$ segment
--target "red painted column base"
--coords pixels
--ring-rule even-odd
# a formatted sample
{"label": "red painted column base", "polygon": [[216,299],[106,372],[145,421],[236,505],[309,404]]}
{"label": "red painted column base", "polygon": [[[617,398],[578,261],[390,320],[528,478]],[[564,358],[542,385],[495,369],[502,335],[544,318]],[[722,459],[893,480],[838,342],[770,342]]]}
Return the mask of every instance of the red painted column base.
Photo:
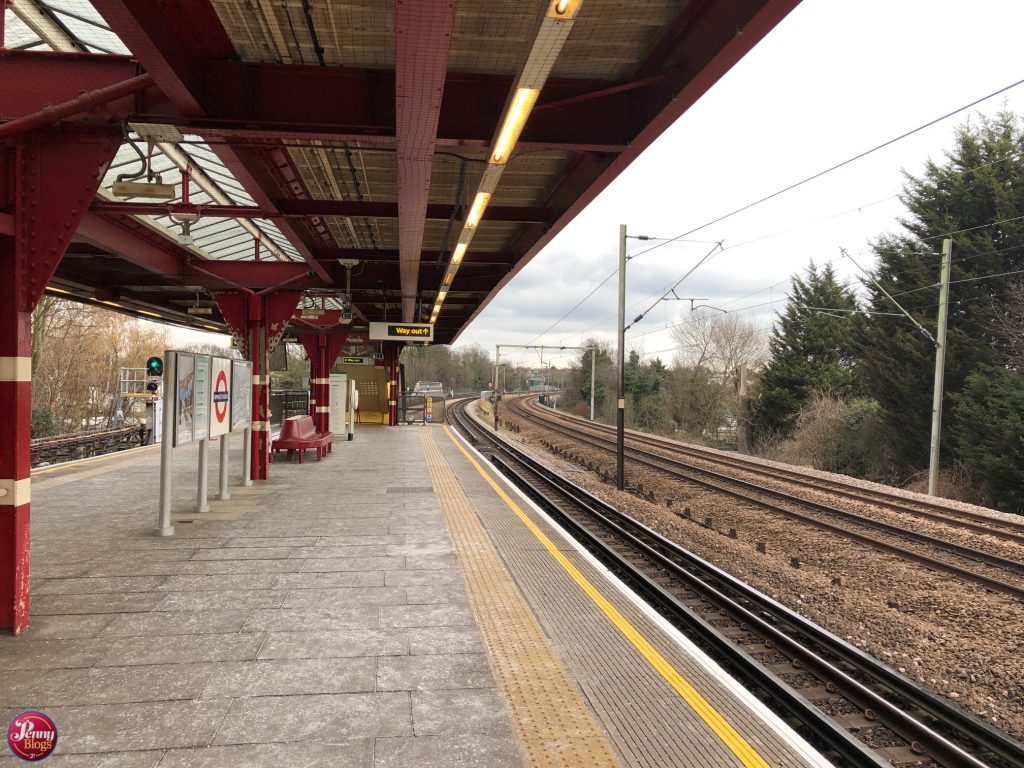
{"label": "red painted column base", "polygon": [[0,628],[11,629],[15,636],[29,627],[30,597],[29,593],[30,505],[24,504],[17,507],[0,505],[0,597]]}

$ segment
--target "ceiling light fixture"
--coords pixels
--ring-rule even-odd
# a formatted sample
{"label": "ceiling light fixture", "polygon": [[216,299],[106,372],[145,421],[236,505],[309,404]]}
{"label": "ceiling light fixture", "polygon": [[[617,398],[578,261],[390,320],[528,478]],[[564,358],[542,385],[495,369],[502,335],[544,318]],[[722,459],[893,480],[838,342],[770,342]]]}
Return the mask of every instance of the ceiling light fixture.
{"label": "ceiling light fixture", "polygon": [[561,21],[574,19],[582,0],[553,0],[547,16]]}
{"label": "ceiling light fixture", "polygon": [[507,162],[512,149],[517,141],[528,117],[539,95],[539,90],[532,88],[519,88],[516,92],[509,107],[503,124],[494,145],[494,149],[491,155],[490,162],[496,164],[503,164]]}
{"label": "ceiling light fixture", "polygon": [[482,218],[484,211],[492,195],[487,192],[479,192],[475,198],[465,222],[465,227],[470,229],[475,228]]}
{"label": "ceiling light fixture", "polygon": [[462,261],[474,235],[475,231],[509,161],[528,119],[551,72],[552,68],[572,30],[583,0],[550,0],[544,17],[540,23],[526,59],[510,93],[503,117],[494,136],[484,171],[477,185],[477,193],[450,259],[447,274],[443,277],[431,322],[435,320],[457,265]]}

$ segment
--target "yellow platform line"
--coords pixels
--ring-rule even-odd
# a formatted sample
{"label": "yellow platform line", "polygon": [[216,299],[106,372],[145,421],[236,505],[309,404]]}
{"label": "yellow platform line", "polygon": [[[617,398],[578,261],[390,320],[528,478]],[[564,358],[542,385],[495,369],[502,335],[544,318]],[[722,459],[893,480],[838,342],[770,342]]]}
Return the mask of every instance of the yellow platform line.
{"label": "yellow platform line", "polygon": [[562,553],[547,536],[490,475],[445,427],[450,439],[491,487],[543,545],[548,552],[602,611],[615,626],[722,741],[746,768],[769,768],[769,764],[736,730],[651,644],[589,581]]}
{"label": "yellow platform line", "polygon": [[454,546],[464,574],[469,598],[486,646],[496,681],[509,704],[515,729],[534,768],[561,766],[587,768],[612,768],[620,765],[612,748],[585,702],[568,675],[487,535],[435,440],[436,430],[421,430],[421,439],[438,499],[452,535]]}

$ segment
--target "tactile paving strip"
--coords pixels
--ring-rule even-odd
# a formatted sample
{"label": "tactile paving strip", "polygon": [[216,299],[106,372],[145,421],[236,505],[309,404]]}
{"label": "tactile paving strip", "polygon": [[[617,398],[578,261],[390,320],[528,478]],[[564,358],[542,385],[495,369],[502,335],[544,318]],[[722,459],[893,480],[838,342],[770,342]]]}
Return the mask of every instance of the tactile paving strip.
{"label": "tactile paving strip", "polygon": [[620,765],[615,753],[561,663],[490,541],[435,441],[435,430],[422,430],[421,437],[437,495],[451,531],[456,552],[465,576],[469,598],[486,644],[497,682],[510,705],[514,723],[532,766],[586,766],[592,768]]}

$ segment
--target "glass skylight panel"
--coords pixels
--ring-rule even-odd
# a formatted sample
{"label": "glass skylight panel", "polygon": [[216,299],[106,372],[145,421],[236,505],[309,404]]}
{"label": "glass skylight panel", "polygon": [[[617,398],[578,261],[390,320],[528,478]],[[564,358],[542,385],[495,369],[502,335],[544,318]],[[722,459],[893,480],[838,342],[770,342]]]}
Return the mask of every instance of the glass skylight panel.
{"label": "glass skylight panel", "polygon": [[21,49],[39,46],[43,43],[38,36],[8,7],[5,11],[4,44],[6,48],[15,49]]}
{"label": "glass skylight panel", "polygon": [[130,51],[110,29],[102,18],[89,3],[82,0],[48,0],[41,2],[36,1],[38,5],[51,11],[73,38],[88,48],[101,52],[124,55],[129,55]]}

